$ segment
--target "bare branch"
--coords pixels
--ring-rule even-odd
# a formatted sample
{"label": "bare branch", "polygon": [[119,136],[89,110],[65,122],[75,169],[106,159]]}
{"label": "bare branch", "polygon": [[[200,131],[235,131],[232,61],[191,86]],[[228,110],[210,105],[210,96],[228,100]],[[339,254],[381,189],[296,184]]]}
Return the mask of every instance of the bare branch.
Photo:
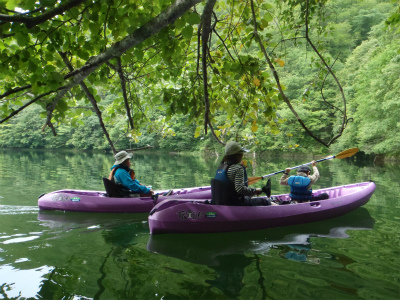
{"label": "bare branch", "polygon": [[254,24],[254,36],[258,43],[270,68],[271,69],[279,91],[282,96],[284,101],[288,106],[297,119],[300,124],[307,133],[313,138],[320,143],[327,147],[329,146],[329,145],[316,136],[309,130],[295,110],[291,104],[290,100],[288,99],[283,90],[280,81],[279,77],[275,68],[266,50],[258,33],[255,13],[253,0],[250,0],[253,18]]}
{"label": "bare branch", "polygon": [[133,119],[132,118],[129,105],[128,100],[126,89],[126,82],[125,77],[123,73],[121,61],[120,57],[117,57],[117,71],[120,79],[123,95],[126,111],[127,117],[128,117],[131,128],[132,129],[134,129]]}
{"label": "bare branch", "polygon": [[53,92],[48,92],[43,94],[42,94],[36,97],[24,105],[22,106],[18,109],[14,111],[8,116],[2,120],[0,120],[0,124],[5,122],[11,118],[16,115],[24,109],[30,105],[34,103],[45,96],[46,96],[52,93]]}
{"label": "bare branch", "polygon": [[[112,142],[104,123],[102,118],[102,114],[93,95],[88,88],[84,82],[83,81],[79,84],[87,96],[92,105],[95,112],[99,120],[99,122],[104,134],[105,135],[112,150],[115,155],[116,151],[113,142]],[[60,55],[70,71],[72,71],[73,67],[71,63],[68,59],[65,53],[59,52]]]}
{"label": "bare branch", "polygon": [[309,7],[309,0],[307,0],[306,3],[306,38],[308,42],[313,49],[314,51],[319,57],[330,74],[334,79],[338,87],[342,97],[344,109],[343,112],[343,116],[341,128],[338,134],[338,135],[331,139],[331,141],[327,144],[329,145],[342,135],[347,123],[346,101],[342,86],[329,65],[327,63],[323,57],[312,42],[309,36],[309,28],[308,24],[309,12],[308,5]]}
{"label": "bare branch", "polygon": [[205,109],[204,124],[205,134],[207,134],[207,125],[209,122],[209,99],[208,86],[207,67],[207,63],[208,43],[211,31],[211,17],[213,12],[213,8],[217,0],[208,0],[204,8],[202,16],[202,63],[203,79],[204,97]]}
{"label": "bare branch", "polygon": [[0,99],[1,99],[15,93],[17,93],[21,91],[25,91],[24,90],[32,88],[32,85],[28,85],[20,87],[19,87],[11,89],[12,90],[7,91],[1,95],[0,94]]}

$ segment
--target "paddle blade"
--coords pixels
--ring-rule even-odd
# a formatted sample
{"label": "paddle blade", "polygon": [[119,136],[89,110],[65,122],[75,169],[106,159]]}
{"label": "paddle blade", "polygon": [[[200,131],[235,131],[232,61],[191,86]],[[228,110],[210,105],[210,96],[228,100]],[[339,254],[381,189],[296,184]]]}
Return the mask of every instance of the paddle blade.
{"label": "paddle blade", "polygon": [[343,151],[336,155],[335,154],[335,158],[341,159],[346,158],[352,156],[358,152],[359,150],[359,148],[350,148],[352,149],[348,149]]}
{"label": "paddle blade", "polygon": [[263,178],[261,177],[249,177],[248,180],[248,185],[250,185],[254,184],[260,180],[261,179]]}
{"label": "paddle blade", "polygon": [[271,196],[271,179],[268,179],[268,180],[265,187],[266,187],[266,196],[269,197]]}

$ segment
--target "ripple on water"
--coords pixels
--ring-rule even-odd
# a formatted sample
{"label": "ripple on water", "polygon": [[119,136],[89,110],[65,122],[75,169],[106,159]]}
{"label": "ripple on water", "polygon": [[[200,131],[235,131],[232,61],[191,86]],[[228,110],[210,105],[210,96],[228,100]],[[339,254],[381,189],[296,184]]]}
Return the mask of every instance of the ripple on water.
{"label": "ripple on water", "polygon": [[28,236],[12,238],[7,240],[2,241],[2,244],[6,244],[21,243],[34,240],[40,237],[41,236],[35,235],[33,235]]}
{"label": "ripple on water", "polygon": [[37,213],[39,209],[37,206],[20,206],[4,205],[0,205],[0,215],[7,215],[20,214],[24,214]]}

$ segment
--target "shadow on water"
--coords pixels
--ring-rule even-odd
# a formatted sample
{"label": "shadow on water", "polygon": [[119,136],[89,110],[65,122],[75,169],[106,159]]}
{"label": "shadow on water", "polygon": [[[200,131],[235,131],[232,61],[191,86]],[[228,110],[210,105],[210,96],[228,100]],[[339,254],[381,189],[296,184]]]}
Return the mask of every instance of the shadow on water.
{"label": "shadow on water", "polygon": [[245,268],[254,263],[259,275],[258,283],[262,291],[264,300],[267,296],[264,283],[265,277],[261,269],[259,255],[265,255],[272,249],[277,248],[282,250],[280,256],[286,259],[312,263],[319,263],[317,258],[307,256],[312,247],[312,237],[330,238],[348,238],[346,230],[369,230],[374,228],[375,222],[366,208],[360,208],[344,216],[324,221],[294,226],[257,231],[214,234],[177,234],[151,235],[147,245],[148,251],[179,259],[187,262],[209,266],[216,271],[217,277],[213,280],[207,280],[208,284],[217,288],[230,297],[237,297],[244,285],[243,280]]}

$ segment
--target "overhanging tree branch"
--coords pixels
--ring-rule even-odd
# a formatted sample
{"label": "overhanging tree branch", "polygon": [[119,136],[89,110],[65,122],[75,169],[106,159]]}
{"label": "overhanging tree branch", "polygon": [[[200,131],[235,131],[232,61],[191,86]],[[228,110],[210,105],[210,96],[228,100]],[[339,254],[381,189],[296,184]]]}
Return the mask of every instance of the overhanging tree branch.
{"label": "overhanging tree branch", "polygon": [[133,119],[132,118],[129,105],[128,100],[126,89],[126,82],[122,67],[121,61],[120,57],[117,57],[117,71],[120,79],[123,95],[126,112],[131,128],[132,129],[134,129]]}
{"label": "overhanging tree branch", "polygon": [[306,1],[305,23],[306,27],[306,39],[325,66],[328,71],[334,78],[338,86],[342,96],[344,104],[343,116],[342,125],[339,134],[333,137],[329,142],[325,142],[314,134],[304,123],[300,117],[295,110],[287,96],[285,94],[280,83],[279,77],[275,68],[269,56],[266,51],[261,39],[258,33],[257,24],[255,13],[253,0],[250,0],[252,13],[253,17],[254,27],[253,34],[259,45],[269,66],[273,73],[274,78],[277,84],[278,89],[283,99],[300,124],[307,133],[309,135],[318,142],[327,147],[329,147],[335,140],[341,136],[347,122],[346,109],[346,102],[343,90],[337,78],[334,74],[332,70],[318,50],[312,42],[309,36],[309,26],[308,22],[309,14],[309,0]]}
{"label": "overhanging tree branch", "polygon": [[[102,114],[93,95],[88,88],[84,82],[82,81],[80,85],[82,89],[91,103],[97,116],[99,120],[100,125],[107,140],[114,154],[116,154],[116,150],[112,141],[109,135],[102,118]],[[71,72],[73,69],[73,67],[66,54],[62,52],[59,52],[59,53],[67,67]]]}
{"label": "overhanging tree branch", "polygon": [[86,1],[87,0],[70,0],[70,1],[46,12],[41,15],[34,17],[26,16],[27,13],[15,15],[8,15],[0,14],[0,24],[8,22],[17,23],[21,23],[25,24],[27,28],[31,28],[48,20],[49,20],[57,15],[61,14],[67,11],[76,6],[77,6]]}
{"label": "overhanging tree branch", "polygon": [[191,8],[195,5],[203,1],[204,0],[176,0],[173,4],[153,19],[139,28],[129,35],[102,53],[89,59],[84,66],[71,72],[63,78],[67,79],[71,78],[71,81],[67,84],[59,89],[53,100],[47,107],[47,125],[51,124],[51,120],[53,112],[59,101],[65,96],[68,91],[81,82],[99,67],[113,58],[119,57],[131,48],[136,46],[159,32],[164,28],[173,23]]}
{"label": "overhanging tree branch", "polygon": [[158,33],[160,30],[173,23],[187,11],[196,4],[201,2],[204,0],[178,0],[171,5],[171,6],[156,17],[132,33],[122,40],[118,42],[104,52],[92,58],[82,67],[75,70],[66,76],[65,78],[72,77],[72,81],[60,91],[58,93],[54,100],[55,104],[72,88],[78,84],[103,64],[109,61],[110,59],[121,56],[126,51]]}
{"label": "overhanging tree branch", "polygon": [[207,67],[207,63],[208,43],[211,31],[211,17],[213,12],[213,8],[217,0],[208,0],[205,6],[202,16],[202,63],[203,79],[204,99],[205,107],[204,120],[204,124],[205,134],[207,134],[207,124],[209,124],[209,101],[208,84]]}

